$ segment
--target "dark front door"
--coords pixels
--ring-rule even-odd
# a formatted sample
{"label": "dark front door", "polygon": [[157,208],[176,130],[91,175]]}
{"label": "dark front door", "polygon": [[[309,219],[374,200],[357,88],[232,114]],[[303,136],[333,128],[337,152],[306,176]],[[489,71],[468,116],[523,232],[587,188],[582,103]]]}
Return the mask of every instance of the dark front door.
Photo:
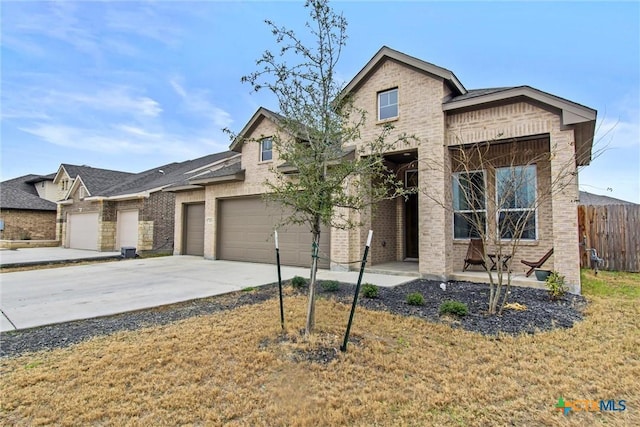
{"label": "dark front door", "polygon": [[419,254],[418,245],[418,198],[417,194],[410,194],[405,203],[405,247],[405,258],[413,258],[417,259]]}

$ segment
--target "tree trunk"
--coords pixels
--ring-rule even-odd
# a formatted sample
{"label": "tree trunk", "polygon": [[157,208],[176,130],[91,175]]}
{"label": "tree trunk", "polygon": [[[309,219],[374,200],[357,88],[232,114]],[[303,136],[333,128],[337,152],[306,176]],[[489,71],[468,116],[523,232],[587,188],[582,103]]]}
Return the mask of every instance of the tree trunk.
{"label": "tree trunk", "polygon": [[310,282],[309,286],[308,305],[307,316],[305,330],[305,336],[308,336],[312,333],[315,326],[315,300],[316,280],[318,264],[318,254],[320,239],[320,234],[319,217],[316,223],[317,227],[314,227],[313,234],[312,258]]}

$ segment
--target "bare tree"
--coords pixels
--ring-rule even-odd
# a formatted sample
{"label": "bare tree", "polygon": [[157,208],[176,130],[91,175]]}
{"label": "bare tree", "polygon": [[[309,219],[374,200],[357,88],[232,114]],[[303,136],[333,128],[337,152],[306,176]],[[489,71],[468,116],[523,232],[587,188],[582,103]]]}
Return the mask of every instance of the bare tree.
{"label": "bare tree", "polygon": [[[267,89],[278,98],[280,117],[277,134],[272,136],[272,147],[280,162],[271,167],[272,177],[264,182],[268,190],[267,198],[292,209],[293,213],[285,223],[306,224],[312,234],[312,256],[307,315],[305,331],[307,335],[312,332],[315,322],[315,297],[318,250],[322,225],[343,229],[350,229],[359,225],[348,212],[374,205],[384,199],[397,197],[406,193],[402,183],[385,165],[383,154],[408,138],[405,134],[388,141],[392,126],[385,126],[376,138],[366,142],[360,139],[360,131],[366,120],[365,112],[356,108],[349,97],[342,94],[342,82],[336,78],[336,68],[346,41],[346,19],[332,10],[326,0],[308,0],[305,5],[309,10],[311,20],[305,24],[310,36],[308,41],[298,36],[292,31],[265,20],[280,47],[277,55],[267,49],[256,63],[260,69],[242,78],[256,91]],[[283,173],[282,165],[286,165],[289,173]]]}

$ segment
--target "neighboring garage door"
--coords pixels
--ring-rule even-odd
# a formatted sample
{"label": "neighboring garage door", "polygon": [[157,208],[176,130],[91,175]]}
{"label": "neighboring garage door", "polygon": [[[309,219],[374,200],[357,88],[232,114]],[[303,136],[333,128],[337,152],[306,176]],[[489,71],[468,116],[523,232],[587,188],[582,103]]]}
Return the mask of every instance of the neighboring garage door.
{"label": "neighboring garage door", "polygon": [[[266,205],[262,198],[258,197],[222,200],[219,204],[218,247],[218,258],[228,260],[268,263],[275,263],[275,248],[273,236],[274,228],[285,214],[282,209],[275,207],[273,203]],[[311,248],[312,236],[307,226],[290,224],[278,230],[281,263],[284,265],[309,267],[311,263]],[[324,268],[330,267],[328,258],[330,237],[328,229],[323,228],[321,232],[320,253],[319,265]]]}
{"label": "neighboring garage door", "polygon": [[69,241],[68,248],[79,249],[98,250],[98,213],[77,213],[75,214],[69,214],[67,225]]}
{"label": "neighboring garage door", "polygon": [[204,256],[204,250],[205,205],[203,204],[189,204],[185,205],[184,218],[184,249],[183,254],[188,255],[195,255]]}
{"label": "neighboring garage door", "polygon": [[123,247],[137,247],[138,243],[138,210],[117,211],[117,230],[116,249]]}

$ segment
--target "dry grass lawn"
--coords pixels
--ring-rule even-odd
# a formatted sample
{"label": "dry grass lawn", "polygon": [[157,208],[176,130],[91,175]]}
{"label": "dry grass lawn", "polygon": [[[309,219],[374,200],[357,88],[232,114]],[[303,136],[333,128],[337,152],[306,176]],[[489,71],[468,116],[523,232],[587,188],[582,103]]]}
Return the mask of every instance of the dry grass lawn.
{"label": "dry grass lawn", "polygon": [[[317,309],[317,334],[308,344],[295,339],[281,339],[277,300],[168,325],[94,339],[67,349],[36,353],[0,361],[0,422],[4,425],[339,425],[371,426],[434,425],[550,425],[640,425],[640,312],[637,294],[613,291],[592,296],[583,321],[571,329],[524,336],[491,338],[420,320],[360,309],[356,314],[349,351],[326,364],[306,361],[302,355],[310,349],[339,348],[350,307],[327,300],[320,300]],[[626,411],[614,413],[571,413],[565,417],[553,407],[561,395],[566,399],[626,399]],[[304,320],[305,298],[289,296],[285,299],[289,335],[295,337]],[[630,288],[640,289],[640,275],[625,275]],[[607,273],[602,271],[598,277],[606,279]],[[594,278],[586,272],[586,282]]]}

